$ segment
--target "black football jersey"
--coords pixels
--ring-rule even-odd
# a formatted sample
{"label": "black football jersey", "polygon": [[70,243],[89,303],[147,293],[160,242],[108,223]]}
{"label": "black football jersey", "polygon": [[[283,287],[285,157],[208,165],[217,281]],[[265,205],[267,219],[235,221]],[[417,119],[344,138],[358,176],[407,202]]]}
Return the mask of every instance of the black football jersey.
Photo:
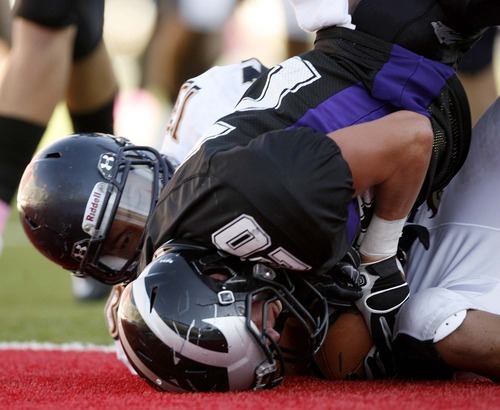
{"label": "black football jersey", "polygon": [[[325,134],[334,130],[379,118],[400,109],[413,110],[431,118],[436,136],[436,147],[424,194],[441,185],[459,168],[463,148],[468,147],[467,108],[461,104],[462,90],[452,67],[423,57],[398,46],[359,32],[342,28],[332,28],[318,33],[315,50],[287,60],[264,73],[247,90],[233,112],[217,121],[204,135],[204,142],[180,166],[164,191],[147,228],[142,267],[149,261],[157,248],[170,239],[188,239],[221,249],[219,232],[225,231],[226,252],[232,245],[235,254],[245,259],[265,259],[281,266],[299,270],[321,269],[336,263],[359,230],[359,210],[348,195],[352,193],[351,176],[336,146]],[[280,143],[284,152],[289,137],[289,156],[275,154]],[[335,168],[329,176],[321,173],[321,166],[327,171],[326,163]],[[448,106],[453,106],[455,115],[450,119]],[[290,159],[297,158],[295,173]],[[325,188],[325,184],[331,184],[336,193]],[[246,254],[239,251],[248,243]],[[237,227],[229,232],[232,223]],[[300,138],[311,139],[301,143]]]}

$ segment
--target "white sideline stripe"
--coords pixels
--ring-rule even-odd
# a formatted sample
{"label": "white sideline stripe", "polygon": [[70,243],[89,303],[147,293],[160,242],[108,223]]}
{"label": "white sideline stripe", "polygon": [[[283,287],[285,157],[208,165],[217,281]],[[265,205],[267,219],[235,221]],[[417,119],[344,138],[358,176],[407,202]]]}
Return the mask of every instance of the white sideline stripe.
{"label": "white sideline stripe", "polygon": [[52,343],[24,342],[0,342],[0,350],[37,350],[46,351],[50,350],[63,351],[97,351],[102,352],[115,353],[116,350],[114,345],[105,345],[85,344],[76,342],[72,343],[64,343],[60,344]]}

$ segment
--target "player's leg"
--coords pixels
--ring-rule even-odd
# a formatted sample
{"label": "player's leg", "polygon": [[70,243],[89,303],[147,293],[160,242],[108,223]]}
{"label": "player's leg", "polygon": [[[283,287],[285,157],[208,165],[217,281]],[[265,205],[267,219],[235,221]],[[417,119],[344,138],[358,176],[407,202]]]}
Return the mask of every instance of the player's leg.
{"label": "player's leg", "polygon": [[11,51],[5,64],[5,75],[0,87],[0,139],[2,146],[0,153],[0,235],[1,235],[22,173],[38,145],[55,106],[63,97],[71,62],[71,50],[76,28],[72,26],[56,30],[44,27],[21,17],[16,17],[13,22],[13,41]]}
{"label": "player's leg", "polygon": [[499,184],[498,178],[500,146],[498,137],[500,124],[499,120],[500,100],[496,99],[474,127],[471,145],[464,165],[444,191],[437,214],[433,214],[422,207],[416,215],[414,222],[429,228],[430,246],[427,250],[419,241],[414,243],[408,254],[408,263],[405,267],[412,292],[410,299],[399,312],[395,329],[395,350],[401,363],[400,369],[405,376],[416,378],[435,378],[450,377],[453,370],[472,372],[500,381],[500,335],[498,331],[500,324],[500,287],[498,261],[498,233],[500,226],[500,215],[497,211]]}
{"label": "player's leg", "polygon": [[90,55],[83,59],[75,62],[72,67],[71,75],[66,100],[73,124],[75,132],[96,132],[113,133],[114,118],[113,114],[115,98],[118,92],[118,84],[113,70],[111,61],[102,39],[98,46]]}
{"label": "player's leg", "polygon": [[103,41],[104,9],[104,0],[78,0],[74,6],[78,28],[78,33],[75,40],[72,69],[66,97],[66,101],[73,124],[75,132],[96,132],[113,133],[113,114],[115,97],[118,91],[118,84],[113,70],[111,61]]}
{"label": "player's leg", "polygon": [[[11,13],[10,2],[7,0],[2,0],[0,3],[0,79],[3,75],[4,68],[11,45]],[[3,194],[0,197],[0,254],[2,251],[3,246],[2,239],[2,234],[9,212],[9,204],[2,198]],[[7,192],[7,197],[11,196]]]}
{"label": "player's leg", "polygon": [[6,69],[5,76],[0,88],[0,115],[22,119],[37,124],[46,125],[56,104],[63,99],[69,76],[73,43],[77,27],[71,26],[60,29],[48,28],[20,17],[16,17],[13,22],[13,43]]}
{"label": "player's leg", "polygon": [[9,0],[0,0],[0,77],[3,71],[4,63],[10,49],[11,41],[11,11],[10,4]]}
{"label": "player's leg", "polygon": [[[71,72],[66,94],[66,102],[75,133],[91,132],[114,133],[114,105],[118,90],[118,84],[113,69],[111,60],[103,41],[104,7],[104,0],[79,0],[75,5],[79,30],[75,42]],[[110,286],[101,283],[90,277],[82,278],[72,276],[72,289],[74,297],[79,300],[91,300],[100,299],[109,294]]]}
{"label": "player's leg", "polygon": [[[419,193],[428,168],[431,155],[433,140],[433,131],[429,120],[422,115],[406,111],[400,111],[375,121],[357,125],[336,131],[330,134],[340,147],[343,155],[350,167],[354,183],[355,197],[372,188],[376,199],[375,215],[386,221],[404,221],[411,210]],[[395,255],[400,231],[392,246]],[[377,255],[365,255],[365,263]]]}
{"label": "player's leg", "polygon": [[144,57],[143,78],[143,86],[162,100],[168,100],[171,104],[175,101],[178,92],[184,81],[202,73],[212,66],[222,50],[222,28],[233,12],[236,6],[236,0],[227,0],[223,2],[216,0],[211,0],[204,3],[204,7],[200,7],[197,0],[162,0],[158,2],[159,12],[159,17],[156,30]]}
{"label": "player's leg", "polygon": [[457,329],[441,340],[434,344],[438,353],[444,362],[456,369],[466,370],[490,378],[495,381],[500,382],[500,331],[500,315],[477,310],[468,310],[465,318],[462,323]]}
{"label": "player's leg", "polygon": [[[471,372],[500,382],[500,335],[498,331],[500,324],[500,315],[475,308],[474,306],[481,306],[488,309],[498,305],[497,301],[498,287],[488,286],[489,293],[481,295],[486,283],[493,284],[491,280],[479,286],[482,282],[479,277],[474,281],[468,281],[468,276],[462,283],[458,276],[455,280],[464,291],[450,290],[439,284],[440,278],[436,278],[435,286],[418,290],[402,308],[398,315],[395,332],[394,346],[401,376],[420,379],[436,379],[451,378],[455,371]],[[413,276],[420,273],[410,269],[409,274]],[[450,273],[444,272],[443,277],[448,279]],[[466,291],[475,287],[476,291]],[[435,271],[431,267],[431,275]]]}

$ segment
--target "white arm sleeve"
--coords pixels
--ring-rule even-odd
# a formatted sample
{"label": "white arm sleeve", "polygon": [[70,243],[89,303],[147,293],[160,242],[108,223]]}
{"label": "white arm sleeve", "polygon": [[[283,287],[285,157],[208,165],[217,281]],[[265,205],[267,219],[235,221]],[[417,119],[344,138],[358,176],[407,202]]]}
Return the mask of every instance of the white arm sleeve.
{"label": "white arm sleeve", "polygon": [[310,32],[314,32],[327,27],[334,26],[338,26],[353,29],[356,27],[351,22],[351,16],[349,13],[349,0],[289,0],[294,9],[299,26],[303,29]]}

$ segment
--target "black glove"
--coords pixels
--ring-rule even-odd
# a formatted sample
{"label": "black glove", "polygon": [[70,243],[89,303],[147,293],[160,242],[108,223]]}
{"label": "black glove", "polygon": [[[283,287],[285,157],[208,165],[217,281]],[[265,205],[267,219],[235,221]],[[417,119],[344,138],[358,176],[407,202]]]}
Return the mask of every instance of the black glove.
{"label": "black glove", "polygon": [[373,346],[365,357],[364,360],[364,369],[366,374],[366,378],[370,380],[377,379],[391,378],[395,377],[397,373],[396,368],[396,361],[392,351],[385,348],[380,348],[376,346]]}
{"label": "black glove", "polygon": [[405,266],[407,259],[407,254],[412,246],[415,240],[419,239],[419,241],[427,251],[430,245],[430,239],[429,232],[427,228],[421,225],[410,223],[408,223],[404,226],[402,234],[399,240],[398,247],[398,258],[403,266]]}
{"label": "black glove", "polygon": [[311,279],[310,282],[326,299],[329,305],[337,307],[347,307],[352,306],[352,303],[362,297],[363,293],[359,283],[360,275],[356,267],[347,262],[339,262],[333,269],[318,276]]}
{"label": "black glove", "polygon": [[395,256],[385,260],[369,264],[362,264],[359,269],[363,294],[361,298],[356,301],[356,305],[363,315],[370,331],[375,345],[378,350],[377,356],[383,360],[390,358],[392,361],[392,334],[396,315],[399,309],[408,298],[410,293],[408,285],[405,281],[400,263]]}

